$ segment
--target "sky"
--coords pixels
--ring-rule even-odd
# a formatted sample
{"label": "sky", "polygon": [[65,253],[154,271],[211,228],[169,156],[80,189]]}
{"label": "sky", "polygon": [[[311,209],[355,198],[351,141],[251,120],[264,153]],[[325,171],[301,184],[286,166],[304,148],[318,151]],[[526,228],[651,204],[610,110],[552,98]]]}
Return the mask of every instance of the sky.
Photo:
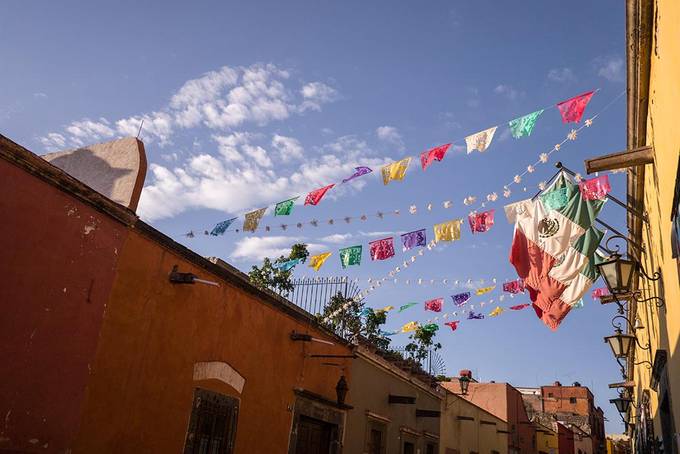
{"label": "sky", "polygon": [[[6,63],[0,75],[0,132],[38,154],[136,135],[140,127],[149,165],[138,214],[153,226],[204,256],[219,256],[246,272],[265,256],[278,256],[297,242],[306,242],[312,253],[334,252],[318,273],[303,265],[296,268],[295,276],[347,276],[364,289],[415,254],[397,247],[394,259],[371,262],[366,250],[370,241],[424,228],[432,239],[432,225],[466,216],[471,208],[498,210],[493,230],[473,236],[464,225],[461,240],[429,250],[366,298],[368,307],[420,303],[402,314],[390,313],[386,327],[390,331],[412,320],[424,323],[435,314],[422,310],[423,301],[516,278],[508,258],[514,228],[502,216],[502,205],[534,195],[538,184],[552,177],[557,160],[585,176],[583,159],[625,149],[625,97],[616,97],[625,90],[625,5],[616,1],[527,2],[461,1],[378,1],[225,2],[4,2],[7,20],[0,31],[0,50]],[[606,384],[620,380],[619,369],[602,337],[610,334],[614,309],[587,298],[583,309],[572,311],[557,332],[551,332],[529,309],[482,320],[463,320],[455,333],[443,325],[437,336],[449,376],[470,368],[479,380],[506,381],[517,386],[580,382],[592,389],[607,417],[607,432],[621,432],[620,417],[608,400],[616,395]],[[554,104],[560,101],[597,88],[584,119],[606,109],[571,141],[511,188],[510,198],[503,197],[503,187],[566,137],[574,125],[563,124]],[[382,184],[379,170],[382,165],[453,141],[445,158],[423,171],[414,158],[403,181]],[[204,236],[217,222],[269,205],[262,224],[271,226],[271,232],[239,233],[242,216],[224,236]],[[303,206],[305,193],[348,177],[357,165],[370,166],[375,172],[331,189],[318,206]],[[545,107],[530,138],[512,139],[506,121]],[[465,154],[464,137],[496,125],[500,126],[487,152]],[[341,269],[337,249],[360,244],[365,248],[362,265]],[[625,226],[624,210],[608,202],[600,217],[618,228]],[[273,203],[300,195],[291,217],[272,217]],[[487,313],[498,303],[498,290],[470,302]],[[610,175],[614,194],[624,197],[624,175]],[[447,278],[449,284],[417,285],[413,281]],[[393,345],[405,345],[407,336],[393,336]],[[520,304],[528,298],[517,297],[499,304]],[[329,226],[325,219],[352,217]],[[499,199],[479,206],[494,191]],[[470,195],[478,198],[470,207],[462,202]],[[448,299],[443,312],[455,311]],[[481,308],[478,302],[496,300]]]}

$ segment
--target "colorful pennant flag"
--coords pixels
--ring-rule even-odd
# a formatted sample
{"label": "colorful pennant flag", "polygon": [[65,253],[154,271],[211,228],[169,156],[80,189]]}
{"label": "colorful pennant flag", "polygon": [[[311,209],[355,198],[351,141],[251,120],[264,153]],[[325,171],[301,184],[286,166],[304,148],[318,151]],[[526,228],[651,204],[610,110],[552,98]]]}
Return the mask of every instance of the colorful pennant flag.
{"label": "colorful pennant flag", "polygon": [[394,306],[390,305],[388,305],[376,311],[379,312],[388,312],[394,309]]}
{"label": "colorful pennant flag", "polygon": [[382,176],[384,184],[387,185],[390,181],[395,180],[401,180],[403,179],[410,164],[412,157],[408,157],[403,159],[384,166],[381,169]]}
{"label": "colorful pennant flag", "polygon": [[424,229],[410,232],[401,235],[403,246],[403,252],[419,246],[426,246],[427,243],[426,238],[426,230]]}
{"label": "colorful pennant flag", "polygon": [[410,308],[411,307],[418,305],[418,303],[412,302],[413,303],[408,303],[404,305],[400,306],[398,312],[400,313]]}
{"label": "colorful pennant flag", "polygon": [[302,261],[301,257],[296,259],[292,259],[284,262],[276,262],[272,264],[272,268],[277,269],[283,271],[288,271],[301,262]]}
{"label": "colorful pennant flag", "polygon": [[286,216],[290,215],[293,209],[295,202],[300,196],[296,196],[296,197],[277,203],[275,207],[275,216]]}
{"label": "colorful pennant flag", "polygon": [[444,223],[436,224],[434,227],[435,241],[454,241],[460,239],[460,227],[462,220],[458,219],[456,220],[452,220]]}
{"label": "colorful pennant flag", "polygon": [[362,245],[358,245],[354,246],[340,249],[339,252],[340,257],[343,270],[345,267],[353,265],[360,265],[361,261],[362,249]]}
{"label": "colorful pennant flag", "polygon": [[265,207],[245,214],[245,219],[243,227],[244,231],[254,232],[256,231],[260,221],[266,211],[267,207]]}
{"label": "colorful pennant flag", "polygon": [[464,305],[469,300],[471,296],[471,292],[465,292],[460,294],[452,295],[451,297],[453,301],[454,304],[459,307]]}
{"label": "colorful pennant flag", "polygon": [[424,325],[422,328],[423,331],[434,333],[434,332],[438,331],[439,327],[439,325],[435,323],[431,323]]}
{"label": "colorful pennant flag", "polygon": [[329,185],[313,191],[309,193],[306,197],[304,205],[317,205],[325,195],[327,191],[334,187],[334,183]]}
{"label": "colorful pennant flag", "polygon": [[414,321],[411,321],[402,326],[401,331],[402,333],[406,333],[415,331],[418,327],[418,323]]}
{"label": "colorful pennant flag", "polygon": [[400,331],[385,331],[379,330],[379,334],[386,337],[390,337],[400,333]]}
{"label": "colorful pennant flag", "polygon": [[563,123],[567,123],[571,122],[578,123],[582,117],[585,109],[594,94],[594,91],[590,91],[561,102],[557,104],[557,108],[558,108],[562,117]]}
{"label": "colorful pennant flag", "polygon": [[490,292],[494,290],[496,286],[494,285],[495,286],[490,286],[477,289],[475,293],[479,296]]}
{"label": "colorful pennant flag", "polygon": [[567,204],[568,200],[568,187],[562,187],[560,188],[556,188],[549,191],[543,193],[539,196],[541,201],[547,210],[560,210]]}
{"label": "colorful pennant flag", "polygon": [[517,139],[525,136],[529,136],[533,130],[536,124],[538,117],[542,114],[544,110],[539,110],[518,118],[510,121],[508,125],[511,131],[513,137]]}
{"label": "colorful pennant flag", "polygon": [[310,262],[309,267],[313,268],[317,272],[325,262],[332,254],[331,252],[327,252],[321,254],[315,255],[310,257]]}
{"label": "colorful pennant flag", "polygon": [[494,214],[496,210],[492,209],[487,211],[479,213],[473,213],[468,216],[469,223],[472,233],[480,233],[487,232],[493,226],[494,222]]}
{"label": "colorful pennant flag", "polygon": [[609,289],[606,287],[600,287],[602,288],[597,288],[592,291],[591,296],[594,299],[600,299],[604,296],[606,296],[610,295]]}
{"label": "colorful pennant flag", "polygon": [[502,307],[498,306],[493,310],[493,311],[489,313],[489,316],[492,317],[496,317],[500,315],[504,312],[504,309]]}
{"label": "colorful pennant flag", "polygon": [[484,152],[490,145],[497,127],[498,126],[493,127],[488,129],[466,137],[467,153],[469,154],[476,150],[480,152]]}
{"label": "colorful pennant flag", "polygon": [[522,310],[530,306],[531,305],[527,303],[523,303],[525,304],[521,304],[508,307],[512,310],[519,311],[517,310]]}
{"label": "colorful pennant flag", "polygon": [[513,281],[503,283],[503,291],[509,293],[513,294],[524,293],[525,289],[524,283],[522,279],[518,279]]}
{"label": "colorful pennant flag", "polygon": [[395,254],[393,241],[393,237],[391,237],[373,241],[369,243],[370,253],[372,260],[385,260],[394,256]]}
{"label": "colorful pennant flag", "polygon": [[421,153],[420,158],[423,171],[434,161],[442,161],[451,144],[442,145]]}
{"label": "colorful pennant flag", "polygon": [[609,180],[607,175],[602,175],[597,177],[580,182],[579,187],[581,194],[584,200],[603,200],[611,190]]}
{"label": "colorful pennant flag", "polygon": [[[230,226],[237,218],[232,218],[227,220],[226,220],[219,223],[214,227],[210,233],[210,235],[215,236],[222,235],[227,231]],[[192,233],[191,231],[192,235],[193,237],[193,231]]]}
{"label": "colorful pennant flag", "polygon": [[443,298],[438,298],[430,300],[429,300],[425,302],[424,307],[425,305],[425,310],[428,311],[441,312],[443,305]]}
{"label": "colorful pennant flag", "polygon": [[444,323],[445,325],[450,327],[452,331],[455,331],[458,327],[458,323],[459,325],[460,321],[450,321],[452,322],[448,322]]}
{"label": "colorful pennant flag", "polygon": [[468,315],[467,319],[469,320],[476,319],[484,319],[484,315],[480,313],[476,314],[475,312],[471,310]]}
{"label": "colorful pennant flag", "polygon": [[372,172],[372,171],[373,170],[368,167],[362,166],[358,166],[360,167],[355,167],[355,172],[351,176],[347,178],[342,180],[342,183],[346,183],[354,179]]}
{"label": "colorful pennant flag", "polygon": [[584,300],[581,298],[575,303],[571,306],[573,310],[574,309],[579,309],[584,307]]}

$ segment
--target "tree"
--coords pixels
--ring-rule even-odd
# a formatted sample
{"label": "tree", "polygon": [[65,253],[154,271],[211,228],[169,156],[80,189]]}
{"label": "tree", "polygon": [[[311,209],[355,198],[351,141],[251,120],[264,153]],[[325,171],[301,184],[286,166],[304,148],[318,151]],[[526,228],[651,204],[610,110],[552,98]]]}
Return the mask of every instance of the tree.
{"label": "tree", "polygon": [[414,333],[409,336],[411,342],[405,346],[405,350],[408,352],[420,362],[426,359],[431,350],[435,351],[441,348],[441,343],[434,343],[434,337],[439,327],[435,324],[428,324],[423,326],[418,326]]}
{"label": "tree", "polygon": [[287,257],[282,255],[273,262],[268,258],[264,259],[261,267],[253,266],[249,274],[248,272],[251,283],[260,288],[266,288],[279,293],[284,293],[292,291],[294,287],[291,281],[294,266],[288,270],[274,267],[274,264],[286,262],[290,260],[300,259],[303,264],[309,255],[306,244],[302,243],[297,243],[292,246],[290,254]]}
{"label": "tree", "polygon": [[[335,331],[342,335],[347,334],[355,335],[359,334],[362,330],[361,312],[363,308],[364,304],[360,301],[345,297],[341,292],[337,292],[337,294],[331,297],[328,303],[324,308],[322,318],[328,320],[327,324]],[[339,314],[335,316],[331,315],[339,310]]]}
{"label": "tree", "polygon": [[391,341],[389,337],[384,336],[380,328],[386,322],[387,316],[387,312],[383,310],[371,310],[367,312],[364,324],[364,330],[365,336],[368,342],[378,348],[383,350],[387,350]]}

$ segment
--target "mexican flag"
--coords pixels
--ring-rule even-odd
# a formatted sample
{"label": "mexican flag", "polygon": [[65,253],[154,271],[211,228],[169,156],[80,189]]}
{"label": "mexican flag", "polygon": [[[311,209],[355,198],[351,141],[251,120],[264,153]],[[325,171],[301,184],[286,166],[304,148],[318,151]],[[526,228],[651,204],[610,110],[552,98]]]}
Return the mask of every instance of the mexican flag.
{"label": "mexican flag", "polygon": [[572,183],[563,172],[550,187],[538,198],[524,200],[504,207],[508,220],[515,223],[515,231],[509,259],[520,277],[524,280],[537,315],[554,331],[572,307],[587,290],[596,277],[588,266],[603,234],[591,225],[604,204],[604,200],[584,200],[577,185]]}

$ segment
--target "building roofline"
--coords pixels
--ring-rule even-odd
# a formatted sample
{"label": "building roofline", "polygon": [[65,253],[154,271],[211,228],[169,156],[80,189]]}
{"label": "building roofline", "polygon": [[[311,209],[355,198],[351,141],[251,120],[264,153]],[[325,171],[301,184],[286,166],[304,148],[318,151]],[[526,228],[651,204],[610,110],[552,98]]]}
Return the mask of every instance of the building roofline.
{"label": "building roofline", "polygon": [[322,325],[310,314],[282,297],[270,291],[261,289],[251,284],[248,276],[229,264],[218,265],[177,242],[143,221],[130,209],[111,200],[19,144],[0,134],[0,158],[70,195],[120,223],[170,250],[189,262],[224,281],[237,287],[256,297],[265,303],[285,313],[298,321],[309,324],[310,329],[315,329],[334,339],[337,343],[350,348],[355,346]]}

